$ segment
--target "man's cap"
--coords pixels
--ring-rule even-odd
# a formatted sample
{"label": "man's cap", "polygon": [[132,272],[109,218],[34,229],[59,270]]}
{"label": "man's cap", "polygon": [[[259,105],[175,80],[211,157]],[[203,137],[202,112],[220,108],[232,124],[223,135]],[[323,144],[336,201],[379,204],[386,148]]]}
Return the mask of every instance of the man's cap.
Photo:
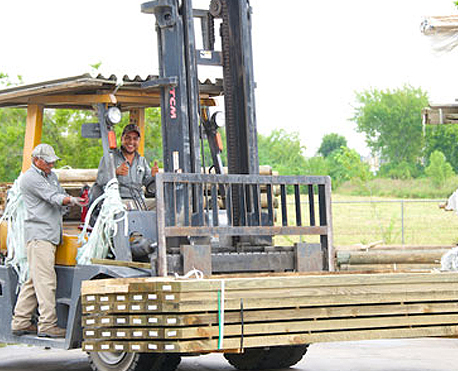
{"label": "man's cap", "polygon": [[137,132],[138,135],[141,136],[140,129],[136,124],[127,124],[123,130],[122,135],[123,136],[128,133],[133,131]]}
{"label": "man's cap", "polygon": [[52,163],[57,161],[61,159],[56,155],[54,150],[52,146],[48,144],[43,143],[38,145],[33,149],[32,153],[32,157],[35,158],[40,158],[49,163]]}

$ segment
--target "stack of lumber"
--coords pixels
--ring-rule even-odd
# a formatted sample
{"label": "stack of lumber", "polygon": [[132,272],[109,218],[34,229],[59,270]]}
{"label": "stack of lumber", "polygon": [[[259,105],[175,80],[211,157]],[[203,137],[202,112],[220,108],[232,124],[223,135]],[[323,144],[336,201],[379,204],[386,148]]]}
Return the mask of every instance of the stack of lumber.
{"label": "stack of lumber", "polygon": [[[56,174],[61,184],[64,188],[80,188],[87,184],[92,184],[96,181],[98,169],[72,169],[63,168],[59,169],[55,169],[53,170]],[[260,175],[278,175],[278,172],[273,172],[271,166],[265,165],[259,167]],[[224,172],[227,173],[228,172],[228,168],[224,166]],[[162,172],[163,168],[158,171]],[[207,168],[207,172],[209,171]]]}
{"label": "stack of lumber", "polygon": [[424,35],[428,36],[431,40],[433,49],[437,52],[448,52],[454,49],[458,44],[457,36],[458,34],[458,15],[448,15],[446,16],[434,16],[426,17],[422,22],[420,28]]}
{"label": "stack of lumber", "polygon": [[245,348],[264,346],[275,346],[337,341],[390,338],[405,338],[431,336],[458,336],[458,273],[325,274],[310,274],[252,275],[232,277],[214,277],[197,280],[166,278],[137,278],[100,280],[83,282],[82,288],[83,332],[83,350],[92,351],[165,352],[170,353],[202,353],[216,351],[239,351]]}
{"label": "stack of lumber", "polygon": [[401,246],[377,246],[365,249],[366,248],[336,247],[336,263],[339,271],[381,272],[399,271],[425,272],[441,268],[441,257],[456,246],[413,246],[403,245]]}
{"label": "stack of lumber", "polygon": [[2,214],[4,209],[5,209],[7,198],[7,194],[8,190],[12,187],[12,183],[0,183],[0,210],[1,210],[0,214]]}
{"label": "stack of lumber", "polygon": [[55,169],[54,171],[56,174],[62,187],[66,189],[81,189],[85,185],[92,185],[96,181],[97,175],[97,169],[65,169]]}

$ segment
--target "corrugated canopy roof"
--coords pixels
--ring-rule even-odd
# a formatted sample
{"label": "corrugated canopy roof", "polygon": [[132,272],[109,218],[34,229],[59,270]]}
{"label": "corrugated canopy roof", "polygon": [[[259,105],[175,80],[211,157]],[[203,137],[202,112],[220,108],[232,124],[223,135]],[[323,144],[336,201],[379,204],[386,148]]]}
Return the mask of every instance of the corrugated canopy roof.
{"label": "corrugated canopy roof", "polygon": [[[16,86],[8,89],[0,90],[0,107],[25,107],[30,104],[38,104],[48,108],[92,109],[94,104],[101,103],[117,104],[122,110],[126,110],[143,107],[151,107],[160,106],[160,86],[155,86],[146,88],[142,87],[142,83],[158,81],[160,77],[149,75],[145,80],[138,76],[131,80],[126,74],[121,80],[114,75],[107,77],[100,75],[94,77],[89,74],[32,84]],[[222,83],[219,79],[214,82],[207,80],[200,84],[200,94],[204,105],[214,105],[210,97],[222,94]]]}

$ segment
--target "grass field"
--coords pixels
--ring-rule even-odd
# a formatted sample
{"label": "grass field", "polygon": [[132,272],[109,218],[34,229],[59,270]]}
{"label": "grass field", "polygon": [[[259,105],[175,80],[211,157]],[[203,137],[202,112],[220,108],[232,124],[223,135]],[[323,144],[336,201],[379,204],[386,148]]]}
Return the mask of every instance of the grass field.
{"label": "grass field", "polygon": [[361,243],[366,244],[377,241],[381,241],[385,244],[399,244],[403,242],[407,245],[450,245],[458,243],[458,215],[454,212],[447,212],[438,207],[439,202],[435,201],[413,199],[402,199],[342,196],[334,195],[332,207],[333,211],[334,242],[335,246]]}
{"label": "grass field", "polygon": [[[447,212],[437,206],[441,202],[422,199],[401,199],[378,197],[370,197],[333,194],[332,199],[332,209],[334,246],[345,246],[359,244],[365,245],[379,241],[384,244],[391,245],[399,245],[403,243],[407,245],[453,245],[458,243],[458,215],[454,212]],[[279,237],[276,242],[280,244],[299,241],[300,237],[288,237]],[[319,236],[303,236],[301,240],[309,242],[319,242]],[[289,218],[295,218],[292,204],[289,213]],[[307,215],[306,209],[307,205],[303,205],[303,215]]]}

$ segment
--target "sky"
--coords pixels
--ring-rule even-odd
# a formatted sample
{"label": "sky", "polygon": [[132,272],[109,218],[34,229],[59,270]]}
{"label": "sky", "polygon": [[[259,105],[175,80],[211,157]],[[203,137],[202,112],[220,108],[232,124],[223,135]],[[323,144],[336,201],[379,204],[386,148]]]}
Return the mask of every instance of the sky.
{"label": "sky", "polygon": [[[408,84],[426,91],[432,102],[449,103],[458,98],[458,50],[439,55],[433,51],[430,40],[420,32],[420,25],[425,16],[458,14],[452,0],[283,0],[250,0],[253,11],[253,56],[256,87],[256,106],[258,131],[266,135],[276,128],[298,133],[308,156],[314,156],[325,134],[338,133],[346,138],[349,146],[363,155],[369,154],[363,134],[357,133],[355,124],[351,121],[356,103],[355,93],[370,89],[396,89]],[[101,62],[100,72],[106,75],[114,74],[144,77],[158,73],[157,52],[154,16],[140,13],[140,5],[145,1],[131,0],[40,0],[0,1],[0,71],[13,77],[20,74],[26,84],[77,75],[91,71],[90,65]],[[207,8],[210,1],[194,0],[194,7]],[[216,73],[213,69],[200,71],[201,80]]]}

